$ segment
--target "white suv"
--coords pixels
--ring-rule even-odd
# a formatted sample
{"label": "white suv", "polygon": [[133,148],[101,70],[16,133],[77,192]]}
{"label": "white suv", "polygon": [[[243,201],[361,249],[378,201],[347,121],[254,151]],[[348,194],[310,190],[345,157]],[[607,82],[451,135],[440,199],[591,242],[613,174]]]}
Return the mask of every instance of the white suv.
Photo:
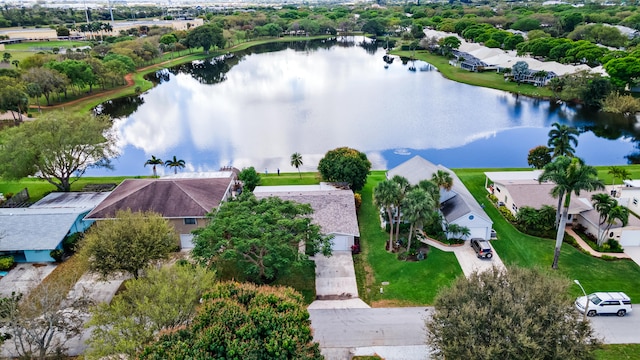
{"label": "white suv", "polygon": [[[594,316],[597,314],[615,314],[618,316],[624,316],[632,311],[631,299],[624,292],[597,292],[588,295],[589,302],[587,310],[587,316]],[[587,304],[585,296],[583,296],[576,299],[575,304],[576,309],[582,313],[584,313]]]}

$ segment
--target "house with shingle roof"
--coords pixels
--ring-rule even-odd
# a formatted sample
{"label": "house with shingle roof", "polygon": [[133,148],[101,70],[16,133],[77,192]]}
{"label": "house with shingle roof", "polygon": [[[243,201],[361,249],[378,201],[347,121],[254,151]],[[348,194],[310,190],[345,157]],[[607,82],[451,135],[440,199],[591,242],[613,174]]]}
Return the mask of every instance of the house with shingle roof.
{"label": "house with shingle roof", "polygon": [[0,208],[0,256],[11,255],[16,262],[52,262],[55,260],[50,256],[51,250],[62,249],[62,241],[69,235],[80,232],[84,232],[94,221],[83,220],[87,214],[109,194],[100,192],[67,192],[63,193],[52,193],[29,207],[23,208]]}
{"label": "house with shingle roof", "polygon": [[[551,182],[539,183],[537,179],[542,173],[542,169],[532,171],[492,172],[485,172],[486,179],[485,186],[489,192],[498,198],[499,205],[503,205],[516,215],[519,209],[525,206],[538,209],[545,205],[551,206],[557,209],[558,199],[551,196],[551,191],[556,185]],[[568,223],[574,225],[578,224],[584,227],[586,232],[597,237],[606,225],[601,226],[599,213],[594,209],[591,198],[595,194],[604,192],[600,191],[591,192],[587,191],[581,191],[579,196],[572,195],[568,211]],[[640,220],[635,215],[630,214],[628,223],[624,228],[620,222],[613,224],[606,237],[615,239],[623,246],[640,246]],[[617,200],[620,205],[629,208],[633,211],[634,205],[629,194],[622,194]]]}
{"label": "house with shingle roof", "polygon": [[360,236],[355,206],[354,194],[352,190],[338,188],[326,183],[322,183],[318,185],[276,186],[257,186],[254,190],[254,194],[258,199],[270,197],[277,197],[283,200],[288,200],[310,205],[314,211],[311,217],[313,223],[319,225],[323,234],[332,236],[332,251],[351,251],[351,247],[358,242]]}
{"label": "house with shingle roof", "polygon": [[221,202],[231,198],[236,181],[236,172],[231,170],[204,174],[198,173],[189,174],[183,173],[178,176],[169,176],[161,178],[135,179],[126,179],[111,192],[96,208],[87,215],[86,220],[110,220],[114,218],[117,211],[129,209],[134,212],[143,211],[141,212],[152,211],[160,214],[171,223],[180,237],[181,245],[184,249],[193,247],[191,240],[194,236],[190,233],[197,228],[205,226],[208,221],[206,215],[219,206]]}
{"label": "house with shingle roof", "polygon": [[402,176],[408,180],[411,185],[416,185],[423,180],[431,180],[433,174],[440,170],[448,172],[453,179],[453,184],[451,190],[440,189],[440,209],[447,224],[456,224],[467,227],[470,231],[470,235],[467,239],[474,238],[491,239],[492,221],[455,173],[442,165],[436,165],[419,156],[416,156],[388,171],[386,177],[390,179],[397,175]]}

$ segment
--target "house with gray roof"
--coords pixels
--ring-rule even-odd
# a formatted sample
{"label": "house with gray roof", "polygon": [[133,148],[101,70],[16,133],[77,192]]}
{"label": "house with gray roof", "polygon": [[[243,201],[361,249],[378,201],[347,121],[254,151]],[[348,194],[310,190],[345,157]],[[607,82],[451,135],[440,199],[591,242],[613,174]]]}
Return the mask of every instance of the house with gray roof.
{"label": "house with gray roof", "polygon": [[257,186],[254,190],[254,194],[258,199],[270,197],[277,197],[283,200],[288,200],[310,205],[314,211],[311,217],[313,223],[319,225],[323,234],[332,236],[332,251],[351,251],[351,247],[357,242],[360,236],[355,206],[354,194],[352,190],[338,188],[326,183],[322,183],[318,185],[276,186]]}
{"label": "house with gray roof", "polygon": [[453,184],[451,190],[440,189],[440,209],[447,224],[456,224],[467,227],[470,231],[470,235],[467,239],[474,238],[491,239],[492,221],[455,173],[442,165],[436,165],[419,156],[416,156],[388,171],[386,176],[389,179],[396,175],[402,176],[408,180],[411,185],[416,185],[423,180],[431,180],[433,174],[440,170],[448,172],[453,179]]}
{"label": "house with gray roof", "polygon": [[52,262],[55,260],[50,256],[51,250],[62,249],[62,243],[66,236],[85,231],[94,221],[84,220],[85,216],[106,197],[109,193],[91,192],[70,192],[68,193],[51,193],[28,208],[0,208],[0,255],[4,256],[9,255],[13,256],[16,262]]}
{"label": "house with gray roof", "polygon": [[193,230],[206,225],[208,221],[207,214],[218,207],[220,203],[232,197],[237,178],[236,172],[231,170],[203,174],[199,173],[185,173],[160,178],[126,179],[119,185],[92,211],[87,215],[86,220],[113,220],[117,211],[129,209],[134,212],[141,212],[152,211],[160,214],[171,223],[179,236],[182,248],[192,248]]}

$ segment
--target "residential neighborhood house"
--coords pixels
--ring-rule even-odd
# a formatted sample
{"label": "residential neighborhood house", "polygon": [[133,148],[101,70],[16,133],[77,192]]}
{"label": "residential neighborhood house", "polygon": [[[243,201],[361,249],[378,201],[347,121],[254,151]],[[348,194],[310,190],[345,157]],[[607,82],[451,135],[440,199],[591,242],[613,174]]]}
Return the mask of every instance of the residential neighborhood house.
{"label": "residential neighborhood house", "polygon": [[[537,179],[542,173],[541,169],[533,171],[495,172],[485,172],[486,177],[485,186],[489,192],[497,197],[499,205],[503,205],[513,213],[515,217],[520,208],[527,206],[539,210],[544,204],[558,208],[558,199],[552,197],[551,191],[556,185],[551,182],[539,183]],[[600,215],[594,208],[590,196],[604,191],[588,192],[583,190],[579,196],[572,195],[568,211],[568,224],[573,225],[578,224],[584,227],[586,232],[598,237],[605,227],[600,225]],[[627,225],[623,227],[619,221],[613,224],[606,237],[615,239],[623,246],[640,246],[640,219],[631,214]],[[619,205],[626,206],[633,211],[633,199],[640,199],[640,189],[634,190],[630,187],[623,187],[620,189],[629,189],[624,196],[611,191],[612,194],[619,196],[618,201]]]}
{"label": "residential neighborhood house", "polygon": [[314,211],[311,216],[313,223],[319,225],[323,234],[332,236],[332,251],[351,251],[354,244],[359,244],[359,231],[353,190],[341,189],[326,183],[322,183],[318,185],[272,186],[259,186],[254,189],[254,193],[257,198],[277,197],[283,200],[288,200],[310,205]]}
{"label": "residential neighborhood house", "polygon": [[83,218],[109,194],[102,192],[68,192],[62,193],[56,192],[48,195],[28,208],[0,208],[0,256],[13,256],[15,262],[52,262],[55,260],[50,256],[51,250],[62,249],[62,243],[66,236],[85,231],[94,221]]}
{"label": "residential neighborhood house", "polygon": [[468,239],[475,238],[490,239],[493,222],[483,209],[483,207],[478,203],[455,173],[442,165],[436,165],[419,156],[416,156],[388,171],[386,177],[390,179],[397,175],[402,176],[408,180],[411,185],[416,185],[423,180],[431,180],[433,174],[440,170],[448,172],[453,179],[453,184],[451,190],[440,189],[440,209],[446,222],[443,226],[447,224],[456,224],[466,227],[470,230],[470,235],[465,238]]}
{"label": "residential neighborhood house", "polygon": [[237,169],[223,169],[222,171],[201,173],[183,173],[160,178],[146,179],[126,179],[119,185],[92,211],[87,215],[86,220],[113,220],[117,211],[129,209],[134,212],[152,211],[160,214],[172,224],[180,238],[180,248],[193,248],[193,236],[191,232],[195,229],[207,225],[207,215],[224,201],[232,197],[237,183]]}

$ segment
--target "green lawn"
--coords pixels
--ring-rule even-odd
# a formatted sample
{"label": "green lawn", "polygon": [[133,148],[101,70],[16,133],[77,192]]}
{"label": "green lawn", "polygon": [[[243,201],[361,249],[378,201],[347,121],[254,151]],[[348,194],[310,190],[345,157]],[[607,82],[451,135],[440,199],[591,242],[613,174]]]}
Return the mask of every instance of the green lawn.
{"label": "green lawn", "polygon": [[[57,190],[55,186],[43,180],[32,178],[25,178],[18,181],[7,181],[0,178],[0,193],[6,194],[9,193],[17,193],[26,187],[28,190],[32,202],[34,202],[39,200],[49,193]],[[80,179],[72,185],[72,191],[79,191],[89,184],[98,184],[113,183],[118,184],[127,178],[131,178],[133,177],[119,176],[114,177],[88,177]]]}
{"label": "green lawn", "polygon": [[38,42],[26,42],[15,44],[11,44],[5,45],[5,49],[4,52],[10,53],[12,56],[10,61],[15,60],[21,61],[30,56],[39,52],[51,52],[54,47],[70,49],[81,46],[90,45],[90,42],[78,41],[40,41]]}
{"label": "green lawn", "polygon": [[[450,284],[462,271],[454,254],[432,248],[426,260],[417,262],[398,261],[395,254],[388,253],[385,249],[385,242],[388,238],[388,234],[380,226],[378,209],[373,205],[372,193],[373,189],[378,182],[384,180],[385,176],[383,171],[374,171],[368,178],[366,186],[362,191],[362,205],[358,216],[360,227],[362,253],[356,256],[356,274],[358,279],[359,293],[361,298],[373,306],[416,306],[432,303],[437,291],[441,288]],[[381,282],[389,282],[389,285],[382,286]],[[380,287],[384,287],[384,293],[380,293]]]}
{"label": "green lawn", "polygon": [[[485,180],[484,171],[495,171],[495,169],[460,169],[455,171],[466,186],[480,203],[485,205],[485,210],[494,222],[494,228],[498,234],[498,240],[491,242],[503,261],[507,266],[536,267],[544,269],[550,268],[552,263],[555,241],[550,239],[544,239],[526,235],[519,232],[501,216],[487,198],[488,193],[484,188]],[[600,291],[624,291],[633,299],[640,299],[640,266],[629,260],[606,261],[586,254],[565,243],[562,247],[559,263],[559,272],[570,279],[579,279],[587,292]],[[575,286],[570,289],[572,295],[578,296],[582,293],[579,287]]]}
{"label": "green lawn", "polygon": [[596,350],[594,353],[596,359],[601,360],[636,360],[640,359],[640,344],[617,344],[613,345],[604,345],[602,349]]}

